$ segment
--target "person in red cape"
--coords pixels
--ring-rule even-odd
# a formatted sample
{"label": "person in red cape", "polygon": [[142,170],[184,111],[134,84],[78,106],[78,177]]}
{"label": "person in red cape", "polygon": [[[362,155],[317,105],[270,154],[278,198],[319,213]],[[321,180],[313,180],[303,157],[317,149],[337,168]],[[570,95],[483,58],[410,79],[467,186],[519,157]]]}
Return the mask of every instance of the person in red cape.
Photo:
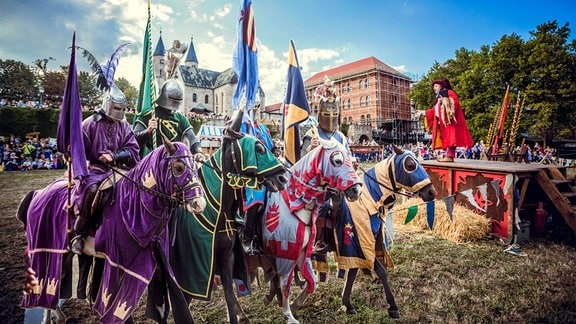
{"label": "person in red cape", "polygon": [[433,149],[441,149],[445,150],[445,157],[440,157],[436,160],[440,162],[453,162],[456,155],[456,147],[462,147],[469,148],[474,145],[472,138],[469,132],[463,111],[456,93],[452,88],[448,79],[442,80],[433,80],[432,86],[437,98],[436,102],[433,107],[425,111],[425,129],[432,134],[432,145]]}

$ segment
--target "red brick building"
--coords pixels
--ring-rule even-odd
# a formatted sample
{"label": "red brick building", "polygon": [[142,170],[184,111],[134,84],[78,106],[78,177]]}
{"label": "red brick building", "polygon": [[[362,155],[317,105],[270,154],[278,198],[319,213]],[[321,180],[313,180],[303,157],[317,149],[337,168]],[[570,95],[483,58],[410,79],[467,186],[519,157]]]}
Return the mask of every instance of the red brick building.
{"label": "red brick building", "polygon": [[313,93],[318,86],[323,84],[325,76],[334,82],[334,86],[340,98],[341,122],[351,125],[370,125],[375,131],[375,139],[390,142],[407,141],[409,134],[413,133],[413,115],[407,93],[410,89],[411,79],[393,68],[374,57],[370,57],[330,69],[316,74],[305,81],[305,86],[312,114],[316,116],[318,111],[318,105],[314,100]]}

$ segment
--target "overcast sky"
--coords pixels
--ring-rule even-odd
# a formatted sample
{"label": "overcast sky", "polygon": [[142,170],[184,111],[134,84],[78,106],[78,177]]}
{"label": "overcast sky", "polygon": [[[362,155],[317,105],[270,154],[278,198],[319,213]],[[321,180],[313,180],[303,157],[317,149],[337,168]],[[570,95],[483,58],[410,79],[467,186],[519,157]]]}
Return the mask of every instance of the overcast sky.
{"label": "overcast sky", "polygon": [[[538,25],[556,19],[561,27],[568,22],[572,30],[571,39],[576,37],[576,1],[492,1],[384,0],[330,1],[308,0],[253,0],[257,37],[259,41],[259,76],[266,95],[266,105],[282,101],[286,84],[288,41],[294,40],[304,79],[326,69],[372,56],[415,79],[427,73],[436,61],[441,63],[454,57],[455,51],[463,47],[470,50],[479,50],[482,45],[492,45],[504,35],[516,34],[527,40]],[[116,77],[124,77],[137,87],[141,79],[142,44],[147,15],[147,0],[0,0],[0,60],[13,59],[32,65],[36,59],[55,57],[48,64],[48,68],[54,70],[69,63],[72,32],[77,32],[77,44],[87,49],[104,62],[117,46],[124,42],[132,43],[120,61]],[[155,46],[161,31],[165,46],[169,48],[175,38],[189,44],[192,36],[200,67],[221,72],[231,67],[240,1],[210,0],[195,1],[173,0],[152,0],[152,39]],[[79,70],[90,71],[85,59],[78,54],[77,61]]]}

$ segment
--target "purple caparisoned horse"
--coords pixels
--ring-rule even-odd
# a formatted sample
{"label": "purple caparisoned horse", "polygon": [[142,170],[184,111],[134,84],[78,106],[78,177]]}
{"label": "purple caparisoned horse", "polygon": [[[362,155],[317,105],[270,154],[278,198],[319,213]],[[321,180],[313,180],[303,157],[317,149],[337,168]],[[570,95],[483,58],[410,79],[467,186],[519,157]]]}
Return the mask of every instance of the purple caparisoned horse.
{"label": "purple caparisoned horse", "polygon": [[294,270],[298,267],[306,283],[302,293],[297,297],[292,306],[296,308],[302,305],[306,299],[315,289],[317,285],[317,280],[312,268],[311,256],[316,236],[316,223],[319,207],[324,205],[329,196],[338,196],[342,193],[350,200],[358,200],[362,191],[361,182],[352,164],[352,159],[343,145],[334,140],[325,141],[308,153],[289,169],[289,181],[286,189],[276,193],[271,193],[267,202],[262,225],[264,252],[275,261],[273,265],[276,275],[271,279],[270,292],[266,300],[268,304],[276,295],[280,299],[284,315],[289,323],[298,323],[291,311],[289,300],[290,291]]}
{"label": "purple caparisoned horse", "polygon": [[[197,169],[189,149],[182,143],[165,142],[124,175],[115,174],[117,180],[111,200],[103,207],[100,225],[96,233],[94,243],[96,257],[105,259],[101,282],[94,306],[100,315],[103,323],[122,323],[129,319],[158,267],[169,273],[169,279],[174,279],[168,260],[168,235],[166,227],[175,208],[183,205],[193,213],[202,212],[206,205],[202,189],[198,180]],[[60,178],[42,190],[35,191],[24,199],[19,208],[18,217],[25,225],[28,244],[27,249],[30,265],[36,277],[26,283],[35,282],[30,293],[25,293],[21,307],[28,308],[41,307],[56,310],[60,296],[62,273],[62,261],[68,253],[70,234],[74,221],[67,208],[68,194],[68,181]],[[193,320],[187,308],[188,318]]]}

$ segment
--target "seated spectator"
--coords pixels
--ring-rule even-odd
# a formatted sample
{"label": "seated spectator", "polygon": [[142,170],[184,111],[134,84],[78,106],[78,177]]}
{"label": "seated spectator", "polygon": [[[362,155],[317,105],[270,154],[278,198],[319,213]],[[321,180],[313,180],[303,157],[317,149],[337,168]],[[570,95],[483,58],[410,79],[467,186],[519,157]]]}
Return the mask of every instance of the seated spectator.
{"label": "seated spectator", "polygon": [[66,165],[63,153],[57,152],[54,154],[53,163],[53,167],[56,169],[64,169]]}
{"label": "seated spectator", "polygon": [[34,170],[36,170],[40,168],[43,164],[43,163],[37,156],[32,162],[32,166]]}
{"label": "seated spectator", "polygon": [[33,170],[33,167],[32,162],[33,162],[31,157],[26,157],[21,167],[21,171],[29,171]]}
{"label": "seated spectator", "polygon": [[21,159],[17,156],[15,152],[11,152],[10,155],[9,159],[5,165],[5,171],[11,171],[20,170],[21,168]]}
{"label": "seated spectator", "polygon": [[39,159],[41,163],[41,165],[37,168],[40,169],[49,169],[47,170],[53,169],[53,164],[51,160],[46,158],[44,154],[41,154]]}

